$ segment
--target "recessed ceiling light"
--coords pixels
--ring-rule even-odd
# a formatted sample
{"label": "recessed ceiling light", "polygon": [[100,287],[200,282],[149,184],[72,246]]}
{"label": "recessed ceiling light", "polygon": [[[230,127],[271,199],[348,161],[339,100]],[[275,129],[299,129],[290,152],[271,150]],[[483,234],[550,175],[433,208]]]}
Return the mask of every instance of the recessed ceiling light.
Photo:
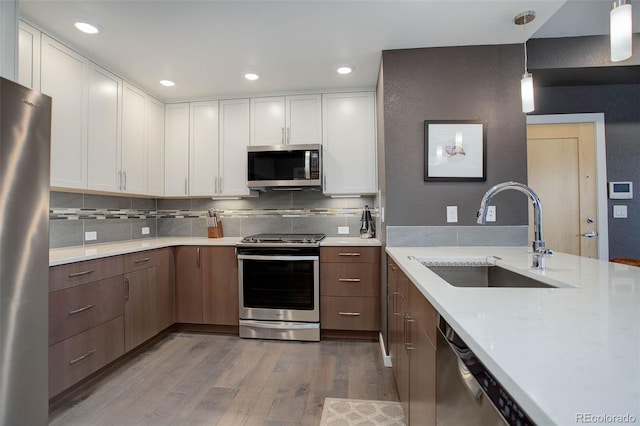
{"label": "recessed ceiling light", "polygon": [[175,86],[175,82],[174,82],[170,80],[160,80],[160,84],[166,87],[171,87]]}
{"label": "recessed ceiling light", "polygon": [[80,31],[87,34],[96,34],[100,32],[98,27],[89,23],[80,21],[76,22],[75,22],[74,26]]}
{"label": "recessed ceiling light", "polygon": [[337,72],[344,75],[348,74],[352,72],[352,68],[348,66],[342,66],[338,68],[337,67]]}
{"label": "recessed ceiling light", "polygon": [[255,80],[259,79],[259,75],[254,73],[247,73],[243,76],[248,80]]}

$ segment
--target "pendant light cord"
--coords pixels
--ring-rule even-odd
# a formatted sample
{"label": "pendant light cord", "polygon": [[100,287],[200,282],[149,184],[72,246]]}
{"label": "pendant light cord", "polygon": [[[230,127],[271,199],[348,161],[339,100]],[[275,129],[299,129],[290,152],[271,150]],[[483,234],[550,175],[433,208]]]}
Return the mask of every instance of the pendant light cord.
{"label": "pendant light cord", "polygon": [[527,46],[527,40],[525,40],[523,44],[524,46],[524,72],[525,74],[528,73],[528,69]]}

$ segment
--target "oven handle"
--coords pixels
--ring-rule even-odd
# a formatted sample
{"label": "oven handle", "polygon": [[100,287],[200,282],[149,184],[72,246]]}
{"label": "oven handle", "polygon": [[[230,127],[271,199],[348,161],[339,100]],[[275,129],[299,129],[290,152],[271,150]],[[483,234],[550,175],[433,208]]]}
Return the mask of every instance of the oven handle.
{"label": "oven handle", "polygon": [[311,260],[314,261],[319,260],[319,256],[282,256],[274,255],[276,256],[270,255],[246,255],[238,254],[238,260],[264,260],[287,261],[307,261]]}
{"label": "oven handle", "polygon": [[240,320],[240,325],[257,328],[276,329],[309,329],[318,328],[318,323],[300,323],[282,322],[264,321],[260,321]]}

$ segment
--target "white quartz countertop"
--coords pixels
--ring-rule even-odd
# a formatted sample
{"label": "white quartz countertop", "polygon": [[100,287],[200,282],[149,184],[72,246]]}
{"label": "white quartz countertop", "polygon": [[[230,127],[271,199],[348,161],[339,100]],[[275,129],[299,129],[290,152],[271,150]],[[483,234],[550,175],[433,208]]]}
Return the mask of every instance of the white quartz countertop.
{"label": "white quartz countertop", "polygon": [[[559,253],[547,258],[547,270],[542,272],[530,270],[531,258],[528,247],[509,248],[499,247],[387,247],[386,251],[534,421],[541,425],[566,425],[584,423],[622,424],[626,415],[626,423],[640,424],[640,268]],[[542,280],[559,288],[455,288],[420,263],[422,259],[434,261],[488,261],[504,268]]]}
{"label": "white quartz countertop", "polygon": [[[49,249],[49,266],[54,266],[81,261],[130,253],[166,247],[185,245],[212,246],[233,246],[240,242],[241,237],[208,238],[204,237],[162,237],[111,243],[96,244],[83,246]],[[380,240],[375,239],[347,238],[327,237],[321,242],[321,246],[381,246]]]}

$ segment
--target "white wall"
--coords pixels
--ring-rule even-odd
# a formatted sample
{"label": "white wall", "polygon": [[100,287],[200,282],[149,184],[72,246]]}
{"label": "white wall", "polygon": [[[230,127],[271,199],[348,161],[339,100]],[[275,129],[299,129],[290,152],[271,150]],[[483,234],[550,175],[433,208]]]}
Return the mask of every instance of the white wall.
{"label": "white wall", "polygon": [[0,76],[15,81],[17,76],[17,61],[18,39],[18,4],[17,0],[0,0]]}

